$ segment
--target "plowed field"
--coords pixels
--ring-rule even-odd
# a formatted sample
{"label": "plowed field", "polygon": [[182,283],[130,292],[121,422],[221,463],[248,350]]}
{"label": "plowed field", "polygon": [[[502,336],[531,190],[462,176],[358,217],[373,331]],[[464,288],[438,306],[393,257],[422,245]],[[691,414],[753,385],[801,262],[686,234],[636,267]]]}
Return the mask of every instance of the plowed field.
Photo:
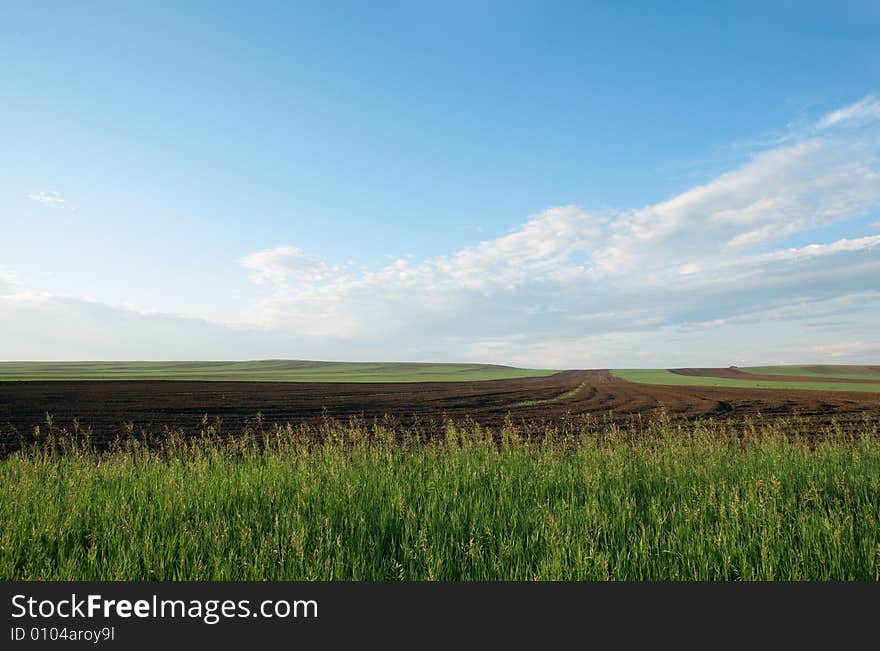
{"label": "plowed field", "polygon": [[233,433],[259,412],[266,423],[303,423],[320,421],[325,416],[339,420],[359,415],[368,419],[390,416],[401,425],[440,423],[446,418],[462,419],[469,416],[485,426],[498,427],[509,414],[514,420],[545,423],[585,414],[622,419],[635,414],[649,415],[662,407],[675,419],[691,420],[708,417],[783,416],[799,414],[819,428],[833,419],[845,427],[880,418],[880,394],[859,392],[657,385],[628,382],[604,370],[568,371],[545,377],[469,382],[387,383],[335,383],[155,381],[37,381],[0,383],[0,429],[6,449],[14,448],[18,440],[31,438],[35,425],[44,425],[48,413],[58,427],[70,428],[76,417],[81,428],[90,428],[97,441],[113,436],[131,422],[135,430],[163,431],[165,427],[197,430],[204,414],[212,421],[220,417],[225,432]]}

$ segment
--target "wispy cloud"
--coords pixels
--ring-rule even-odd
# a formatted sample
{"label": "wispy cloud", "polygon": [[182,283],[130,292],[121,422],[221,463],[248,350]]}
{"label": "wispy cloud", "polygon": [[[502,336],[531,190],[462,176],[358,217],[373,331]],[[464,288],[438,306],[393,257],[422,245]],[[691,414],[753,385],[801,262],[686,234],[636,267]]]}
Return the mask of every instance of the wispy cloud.
{"label": "wispy cloud", "polygon": [[34,201],[50,207],[58,207],[65,203],[65,199],[57,192],[35,192],[27,195],[27,198]]}
{"label": "wispy cloud", "polygon": [[867,96],[855,103],[832,112],[828,114],[818,123],[820,127],[825,128],[849,121],[872,120],[876,120],[880,119],[880,97],[874,94]]}

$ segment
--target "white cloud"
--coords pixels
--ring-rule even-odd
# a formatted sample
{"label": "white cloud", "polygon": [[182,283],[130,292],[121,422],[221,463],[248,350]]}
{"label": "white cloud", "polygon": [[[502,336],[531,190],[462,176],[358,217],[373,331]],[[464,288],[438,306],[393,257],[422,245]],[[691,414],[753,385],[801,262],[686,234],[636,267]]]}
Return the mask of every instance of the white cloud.
{"label": "white cloud", "polygon": [[242,266],[256,272],[251,278],[257,283],[267,282],[278,288],[285,288],[291,281],[298,284],[318,282],[328,277],[334,270],[329,267],[319,260],[304,253],[301,249],[291,246],[281,246],[258,251],[245,256],[239,261]]}
{"label": "white cloud", "polygon": [[669,200],[625,214],[614,223],[610,240],[593,255],[598,271],[610,274],[632,271],[650,265],[676,261],[685,256],[730,256],[741,250],[772,243],[796,233],[863,215],[880,203],[880,176],[870,156],[846,142],[813,139],[760,154],[741,168],[723,175],[704,185],[687,191]]}
{"label": "white cloud", "polygon": [[834,111],[825,116],[819,123],[820,128],[826,128],[837,125],[844,122],[866,120],[880,120],[880,97],[872,94],[867,96],[851,105]]}
{"label": "white cloud", "polygon": [[15,273],[0,266],[0,296],[9,295],[13,293],[17,289],[21,287],[21,283],[16,274]]}
{"label": "white cloud", "polygon": [[842,239],[829,244],[813,244],[798,248],[793,248],[752,256],[741,262],[749,264],[757,264],[765,262],[798,260],[832,255],[843,252],[853,252],[880,246],[880,236],[867,236],[862,238],[852,239]]}
{"label": "white cloud", "polygon": [[35,192],[27,195],[27,198],[34,201],[50,207],[58,207],[65,203],[65,199],[57,192]]}

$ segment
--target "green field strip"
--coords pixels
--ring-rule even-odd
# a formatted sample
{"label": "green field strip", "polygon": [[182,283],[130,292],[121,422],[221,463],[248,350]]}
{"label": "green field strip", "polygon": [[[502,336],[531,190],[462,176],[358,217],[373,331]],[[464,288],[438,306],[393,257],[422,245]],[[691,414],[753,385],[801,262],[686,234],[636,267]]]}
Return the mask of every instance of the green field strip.
{"label": "green field strip", "polygon": [[496,380],[548,376],[559,371],[542,369],[524,369],[497,365],[479,364],[375,363],[320,362],[292,360],[265,360],[236,362],[0,362],[0,381],[153,380],[288,382],[403,383],[410,382],[454,382]]}
{"label": "green field strip", "polygon": [[821,382],[783,381],[722,378],[706,376],[692,376],[680,375],[664,369],[622,369],[611,371],[614,376],[630,382],[645,384],[676,386],[748,388],[798,390],[835,391],[840,392],[871,392],[880,393],[880,384],[836,382]]}

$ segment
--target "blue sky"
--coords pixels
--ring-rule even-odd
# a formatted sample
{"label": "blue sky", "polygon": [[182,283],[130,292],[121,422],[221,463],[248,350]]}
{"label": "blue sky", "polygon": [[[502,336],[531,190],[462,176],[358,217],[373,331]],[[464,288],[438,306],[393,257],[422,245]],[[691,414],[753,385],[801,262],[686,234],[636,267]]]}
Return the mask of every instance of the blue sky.
{"label": "blue sky", "polygon": [[235,359],[259,357],[494,361],[537,366],[644,366],[809,361],[880,362],[880,38],[880,11],[874,3],[659,3],[422,3],[215,3],[59,3],[5,3],[0,29],[0,359]]}

